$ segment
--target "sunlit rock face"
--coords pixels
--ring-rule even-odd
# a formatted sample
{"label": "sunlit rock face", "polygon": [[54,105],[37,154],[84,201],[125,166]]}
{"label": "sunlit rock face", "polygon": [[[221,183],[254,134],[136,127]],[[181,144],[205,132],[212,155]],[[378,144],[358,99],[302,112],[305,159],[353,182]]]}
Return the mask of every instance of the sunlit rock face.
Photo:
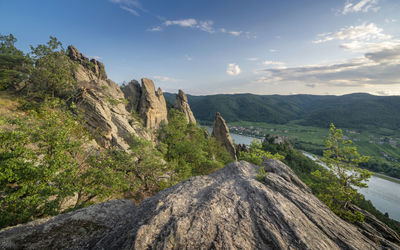
{"label": "sunlit rock face", "polygon": [[77,91],[73,98],[77,107],[77,111],[85,121],[85,125],[94,137],[99,145],[105,148],[113,147],[114,146],[125,150],[129,148],[127,141],[133,135],[146,139],[151,140],[151,135],[147,133],[139,121],[132,116],[126,109],[126,103],[123,93],[117,84],[111,80],[107,78],[103,64],[93,59],[91,61],[81,53],[73,46],[69,46],[67,52],[71,60],[78,63],[74,75],[77,82]]}
{"label": "sunlit rock face", "polygon": [[235,160],[237,160],[236,148],[230,135],[228,126],[227,125],[225,121],[219,112],[217,112],[215,116],[212,134],[212,136],[216,138],[216,140],[220,142],[228,151]]}
{"label": "sunlit rock face", "polygon": [[143,120],[143,125],[148,129],[158,129],[162,121],[163,122],[168,123],[168,115],[166,103],[162,90],[159,88],[155,92],[155,86],[152,80],[144,78],[140,81],[142,82],[141,86],[137,81],[133,80],[126,85],[122,87],[125,97],[128,101],[127,107],[128,111],[137,113]]}
{"label": "sunlit rock face", "polygon": [[179,90],[177,95],[176,96],[175,108],[180,111],[183,112],[188,123],[191,123],[196,124],[196,120],[190,107],[186,94],[181,90]]}

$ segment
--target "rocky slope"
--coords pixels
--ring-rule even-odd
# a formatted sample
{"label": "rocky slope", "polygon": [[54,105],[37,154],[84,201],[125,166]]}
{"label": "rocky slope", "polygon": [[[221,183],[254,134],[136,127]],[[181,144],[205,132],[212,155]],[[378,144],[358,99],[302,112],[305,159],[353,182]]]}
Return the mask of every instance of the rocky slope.
{"label": "rocky slope", "polygon": [[340,219],[312,194],[309,190],[285,164],[275,160],[268,160],[263,163],[267,173],[263,183],[255,180],[259,167],[246,162],[235,162],[208,176],[194,177],[165,190],[152,197],[145,200],[137,207],[131,201],[119,200],[100,204],[46,220],[41,220],[0,231],[0,249],[7,249],[139,249],[400,249],[400,247],[376,235],[368,237],[363,230]]}
{"label": "rocky slope", "polygon": [[127,111],[123,92],[120,89],[118,85],[107,77],[103,64],[94,59],[90,60],[81,53],[73,46],[68,46],[68,54],[71,60],[77,62],[78,66],[74,76],[78,84],[78,89],[76,94],[73,99],[77,106],[79,112],[86,123],[88,129],[95,138],[98,144],[106,148],[115,146],[125,150],[129,148],[127,141],[132,134],[151,141],[151,135],[147,133],[138,120],[134,119],[131,114]]}
{"label": "rocky slope", "polygon": [[237,159],[237,155],[236,148],[230,135],[229,129],[225,121],[219,112],[217,112],[215,116],[213,127],[212,136],[216,138],[216,140],[220,142],[227,150],[236,161]]}

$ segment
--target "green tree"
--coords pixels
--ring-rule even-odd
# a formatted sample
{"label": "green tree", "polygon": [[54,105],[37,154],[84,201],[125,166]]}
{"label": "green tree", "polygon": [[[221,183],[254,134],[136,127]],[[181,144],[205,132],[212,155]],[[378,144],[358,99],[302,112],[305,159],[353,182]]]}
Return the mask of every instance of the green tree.
{"label": "green tree", "polygon": [[76,81],[73,76],[73,74],[76,68],[76,64],[69,59],[63,47],[61,42],[57,40],[57,38],[50,36],[50,40],[45,44],[41,44],[36,47],[31,46],[31,56],[34,62],[35,67],[31,70],[30,82],[28,92],[32,96],[41,98],[46,95],[53,97],[68,97],[72,92],[76,85]]}
{"label": "green tree", "polygon": [[108,164],[109,157],[100,162],[90,161],[96,152],[89,151],[87,147],[89,140],[88,134],[79,122],[65,106],[64,102],[57,99],[52,99],[43,104],[36,110],[31,110],[24,115],[7,120],[3,119],[0,126],[0,227],[23,223],[33,219],[51,215],[55,215],[65,210],[79,208],[90,204],[94,201],[101,201],[107,198],[122,194],[125,190],[129,189],[129,175],[126,170],[112,164]]}
{"label": "green tree", "polygon": [[272,153],[268,151],[264,151],[262,143],[258,140],[254,139],[250,145],[247,153],[243,151],[241,152],[240,153],[239,159],[247,161],[257,165],[261,165],[263,160],[268,159],[275,159],[280,160],[284,159],[284,156],[282,156],[278,153],[272,154]]}
{"label": "green tree", "polygon": [[29,75],[29,71],[32,63],[29,57],[25,55],[22,51],[17,49],[15,46],[17,39],[11,34],[9,35],[0,35],[0,90],[2,90],[11,87],[16,87],[16,85],[27,79]]}
{"label": "green tree", "polygon": [[[363,219],[361,214],[357,213],[353,213],[349,210],[349,206],[357,195],[357,191],[355,187],[363,188],[368,187],[366,183],[371,176],[373,174],[367,170],[356,167],[361,163],[368,161],[369,157],[360,155],[357,151],[356,147],[352,145],[352,141],[343,138],[343,134],[341,129],[337,129],[333,124],[331,124],[328,137],[326,140],[326,148],[322,160],[329,169],[332,174],[338,178],[334,181],[326,179],[327,183],[326,188],[326,192],[320,193],[319,198],[341,217],[351,221],[358,221]],[[327,176],[323,176],[320,171],[315,171],[313,175],[322,179],[331,178]]]}
{"label": "green tree", "polygon": [[158,137],[160,142],[157,147],[163,152],[165,160],[168,162],[169,166],[173,171],[175,176],[173,179],[175,183],[195,175],[201,175],[208,174],[230,162],[233,161],[228,152],[213,138],[206,139],[205,135],[205,131],[193,124],[189,124],[188,125],[183,113],[172,108],[169,112],[168,124],[163,124],[158,131]]}

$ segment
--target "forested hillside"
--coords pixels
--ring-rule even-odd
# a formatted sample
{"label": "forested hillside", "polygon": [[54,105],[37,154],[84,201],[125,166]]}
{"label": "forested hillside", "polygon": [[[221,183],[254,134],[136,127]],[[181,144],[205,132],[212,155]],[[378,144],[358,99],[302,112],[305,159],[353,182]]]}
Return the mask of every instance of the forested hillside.
{"label": "forested hillside", "polygon": [[[332,123],[344,128],[369,128],[378,127],[383,128],[396,129],[400,127],[400,96],[376,96],[358,93],[341,96],[289,95],[291,96],[242,94],[224,95],[194,96],[188,95],[188,100],[197,119],[203,121],[212,121],[215,112],[219,111],[228,122],[241,121],[263,122],[270,123],[282,124],[295,121],[299,124],[309,126],[328,127]],[[174,103],[174,94],[165,93],[167,101]]]}

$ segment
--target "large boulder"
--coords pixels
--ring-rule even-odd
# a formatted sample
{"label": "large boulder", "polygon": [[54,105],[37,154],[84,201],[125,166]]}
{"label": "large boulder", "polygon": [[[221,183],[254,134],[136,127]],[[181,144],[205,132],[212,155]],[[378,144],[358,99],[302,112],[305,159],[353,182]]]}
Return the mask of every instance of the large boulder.
{"label": "large boulder", "polygon": [[122,200],[104,203],[52,218],[10,228],[0,231],[0,249],[181,249],[400,249],[400,247],[378,235],[369,236],[361,229],[340,219],[307,188],[287,166],[276,160],[267,160],[262,165],[268,171],[262,183],[256,180],[259,166],[242,161],[233,163],[207,176],[194,177],[165,190],[152,197],[145,200],[137,207],[131,202]]}
{"label": "large boulder", "polygon": [[175,108],[180,111],[183,112],[188,123],[191,123],[196,124],[196,120],[190,107],[186,94],[181,90],[179,90],[177,95],[176,96]]}
{"label": "large boulder", "polygon": [[74,76],[77,82],[78,88],[77,92],[73,99],[77,106],[77,110],[86,123],[86,126],[96,140],[98,144],[105,148],[113,147],[114,146],[125,150],[129,148],[128,143],[129,138],[133,135],[149,140],[152,139],[150,134],[148,134],[139,121],[134,118],[126,109],[126,101],[123,93],[117,84],[111,80],[107,78],[103,64],[95,60],[90,61],[73,46],[68,46],[68,52],[69,58],[78,63]]}
{"label": "large boulder", "polygon": [[212,136],[216,138],[216,140],[220,142],[227,150],[235,160],[237,160],[236,149],[235,145],[230,135],[229,129],[225,121],[219,112],[217,112],[215,116],[212,134]]}

